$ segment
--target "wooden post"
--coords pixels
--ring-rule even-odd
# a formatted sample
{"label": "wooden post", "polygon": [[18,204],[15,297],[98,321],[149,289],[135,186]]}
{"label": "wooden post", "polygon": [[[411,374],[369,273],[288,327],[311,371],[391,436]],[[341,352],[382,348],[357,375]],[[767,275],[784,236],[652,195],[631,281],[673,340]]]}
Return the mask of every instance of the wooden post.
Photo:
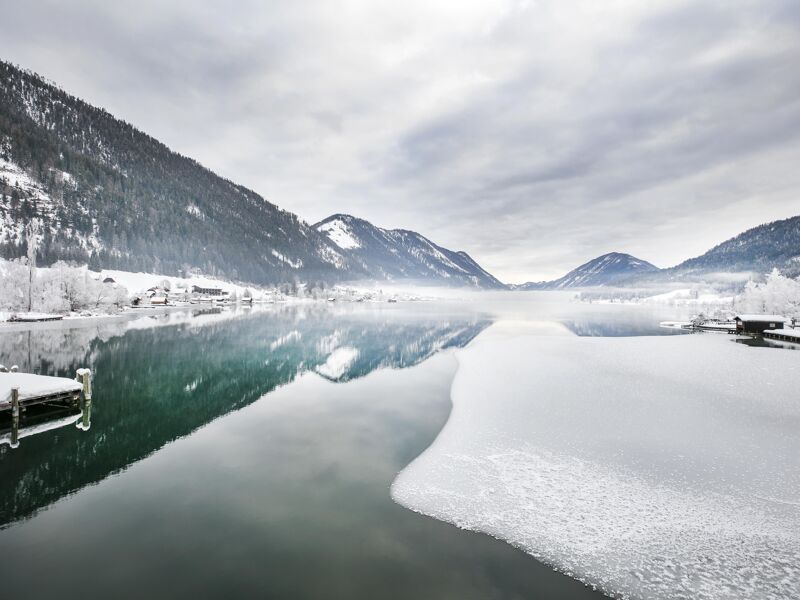
{"label": "wooden post", "polygon": [[91,373],[88,369],[84,369],[81,375],[82,376],[83,390],[84,395],[85,399],[91,401],[92,396],[91,379]]}
{"label": "wooden post", "polygon": [[90,430],[91,422],[91,405],[92,403],[91,398],[85,398],[81,410],[81,420],[78,426],[81,430],[86,431]]}
{"label": "wooden post", "polygon": [[84,368],[77,371],[77,379],[82,382],[83,390],[83,401],[81,409],[82,415],[81,421],[78,427],[86,432],[90,427],[92,396],[91,378],[92,372],[88,369]]}
{"label": "wooden post", "polygon": [[19,444],[18,440],[20,408],[19,397],[19,387],[13,387],[11,391],[11,405],[12,421],[11,444],[11,448],[16,448]]}

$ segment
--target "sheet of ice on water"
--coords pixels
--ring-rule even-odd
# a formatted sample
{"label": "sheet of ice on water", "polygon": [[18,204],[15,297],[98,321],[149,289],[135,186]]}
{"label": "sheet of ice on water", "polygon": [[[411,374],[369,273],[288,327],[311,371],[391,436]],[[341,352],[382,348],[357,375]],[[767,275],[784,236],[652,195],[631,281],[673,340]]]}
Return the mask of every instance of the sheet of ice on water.
{"label": "sheet of ice on water", "polygon": [[597,338],[489,335],[459,354],[460,367],[452,387],[453,413],[434,444],[398,476],[391,491],[396,501],[419,512],[504,539],[559,569],[610,594],[633,598],[800,599],[800,352],[742,346],[726,336],[708,335],[674,337]]}

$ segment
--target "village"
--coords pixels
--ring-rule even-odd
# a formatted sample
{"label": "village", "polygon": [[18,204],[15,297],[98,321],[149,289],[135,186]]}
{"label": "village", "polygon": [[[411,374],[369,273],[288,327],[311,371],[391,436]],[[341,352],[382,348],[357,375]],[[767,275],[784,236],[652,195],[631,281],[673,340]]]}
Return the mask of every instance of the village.
{"label": "village", "polygon": [[195,274],[189,277],[171,277],[162,275],[121,271],[91,271],[87,267],[58,262],[50,267],[37,268],[24,259],[8,261],[0,260],[0,273],[7,285],[0,289],[0,322],[34,322],[121,316],[145,310],[171,310],[194,305],[239,306],[300,302],[370,302],[393,303],[400,301],[418,301],[431,298],[398,289],[369,288],[338,284],[328,285],[323,282],[291,282],[268,286],[256,287]]}

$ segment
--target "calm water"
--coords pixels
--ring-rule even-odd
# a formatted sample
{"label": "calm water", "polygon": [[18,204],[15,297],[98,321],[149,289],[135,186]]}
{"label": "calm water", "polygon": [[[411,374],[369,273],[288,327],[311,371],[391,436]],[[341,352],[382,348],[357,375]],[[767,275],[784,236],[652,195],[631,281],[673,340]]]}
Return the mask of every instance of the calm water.
{"label": "calm water", "polygon": [[[457,365],[449,349],[465,346],[493,322],[487,311],[421,308],[317,307],[252,312],[186,313],[130,321],[0,331],[0,364],[19,364],[22,370],[70,377],[81,365],[93,368],[95,395],[88,432],[72,424],[23,438],[18,449],[0,444],[0,576],[4,598],[270,597],[275,598],[587,598],[600,596],[502,542],[414,514],[390,501],[389,487],[395,476],[436,438],[450,412],[449,387]],[[595,317],[559,320],[580,335],[665,334],[652,318]]]}

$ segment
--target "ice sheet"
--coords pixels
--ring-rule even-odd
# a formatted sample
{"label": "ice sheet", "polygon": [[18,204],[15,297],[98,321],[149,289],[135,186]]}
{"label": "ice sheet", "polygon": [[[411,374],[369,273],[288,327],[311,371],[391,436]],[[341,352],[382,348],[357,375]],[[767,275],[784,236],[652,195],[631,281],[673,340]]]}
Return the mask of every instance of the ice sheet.
{"label": "ice sheet", "polygon": [[459,355],[460,367],[452,387],[453,413],[434,444],[399,475],[391,490],[395,500],[413,510],[509,541],[556,568],[612,594],[634,598],[800,598],[800,357],[796,352],[735,344],[732,338],[707,335],[648,338],[589,338],[528,335],[513,337],[484,335]]}

